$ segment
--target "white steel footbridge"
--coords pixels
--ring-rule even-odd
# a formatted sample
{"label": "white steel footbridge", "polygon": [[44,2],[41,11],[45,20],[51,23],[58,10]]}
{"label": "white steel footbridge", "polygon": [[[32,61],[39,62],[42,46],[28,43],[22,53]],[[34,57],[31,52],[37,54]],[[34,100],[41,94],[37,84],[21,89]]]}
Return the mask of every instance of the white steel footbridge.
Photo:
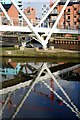
{"label": "white steel footbridge", "polygon": [[[80,34],[80,30],[76,30],[72,29],[73,30],[67,29],[58,29],[57,26],[59,21],[61,17],[64,12],[64,11],[69,3],[70,1],[71,0],[66,0],[65,4],[62,9],[55,22],[53,26],[51,27],[53,28],[49,28],[41,27],[41,23],[43,23],[52,11],[57,5],[60,1],[61,0],[56,0],[56,1],[47,13],[41,20],[38,24],[38,25],[34,27],[29,20],[25,15],[22,10],[21,11],[19,7],[14,0],[11,0],[12,3],[20,14],[21,14],[23,18],[27,24],[27,26],[15,26],[12,21],[12,20],[9,16],[4,8],[0,2],[0,7],[4,13],[7,19],[10,24],[8,25],[2,25],[1,23],[0,28],[0,32],[2,31],[7,32],[5,31],[18,32],[27,32],[34,33],[35,35],[35,40],[36,40],[41,43],[44,49],[48,48],[47,47],[48,42],[53,32],[54,33],[61,33],[66,34],[64,33],[75,34]],[[40,33],[42,33],[45,35],[40,35]],[[46,36],[46,38],[45,38],[42,36]]]}

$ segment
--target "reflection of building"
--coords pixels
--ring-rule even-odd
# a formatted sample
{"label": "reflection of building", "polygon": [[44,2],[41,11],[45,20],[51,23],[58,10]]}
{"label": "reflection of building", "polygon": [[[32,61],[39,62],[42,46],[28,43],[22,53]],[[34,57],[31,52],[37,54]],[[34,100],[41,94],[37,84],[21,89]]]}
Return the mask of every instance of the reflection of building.
{"label": "reflection of building", "polygon": [[3,5],[5,2],[5,0],[0,0],[0,1]]}
{"label": "reflection of building", "polygon": [[9,62],[10,63],[6,63],[2,64],[2,68],[0,68],[0,74],[4,75],[11,74],[12,75],[16,75],[19,71],[21,67],[19,62],[17,65],[17,63]]}
{"label": "reflection of building", "polygon": [[[73,29],[80,29],[80,3],[78,2],[69,2],[68,7],[67,5],[66,9],[63,14],[58,24],[58,28],[62,28]],[[49,17],[52,22],[53,24],[56,19],[58,15],[61,11],[65,3],[66,2],[59,2],[57,6],[52,12],[49,16]]]}
{"label": "reflection of building", "polygon": [[[79,2],[70,2],[67,7],[65,11],[64,12],[64,13],[59,22],[58,27],[61,28],[65,28],[70,29],[68,28],[73,29],[78,29],[80,24],[80,13],[78,13],[79,11]],[[60,12],[64,4],[63,2],[60,2],[57,8],[60,14]]]}

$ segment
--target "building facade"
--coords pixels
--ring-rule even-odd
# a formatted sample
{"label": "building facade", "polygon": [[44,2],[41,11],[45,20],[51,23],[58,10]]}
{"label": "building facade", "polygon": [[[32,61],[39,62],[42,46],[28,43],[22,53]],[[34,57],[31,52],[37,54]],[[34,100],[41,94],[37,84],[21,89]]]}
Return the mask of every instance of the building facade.
{"label": "building facade", "polygon": [[[63,14],[60,20],[59,21],[58,26],[57,27],[62,29],[66,28],[64,29],[80,29],[80,3],[78,2],[69,2],[68,7],[67,5],[66,9]],[[53,25],[56,19],[57,19],[58,15],[61,11],[65,3],[66,2],[59,2],[57,6],[52,12],[49,16],[50,19],[53,23]],[[53,20],[54,18],[54,22]]]}
{"label": "building facade", "polygon": [[[48,5],[44,4],[43,6],[42,4],[42,19],[44,17],[49,10],[50,9],[50,5]],[[48,17],[44,22],[43,24],[42,22],[42,26],[47,27],[48,25],[48,20],[49,22]]]}
{"label": "building facade", "polygon": [[[20,10],[23,10],[23,7],[22,0],[18,0],[17,3],[18,7],[19,5]],[[19,24],[23,24],[23,18],[21,14],[19,13],[18,12]]]}
{"label": "building facade", "polygon": [[[36,10],[30,6],[24,9],[24,13],[31,23],[34,25],[36,24]],[[26,24],[25,21],[24,24]]]}
{"label": "building facade", "polygon": [[5,4],[5,0],[0,0],[1,3],[4,4]]}
{"label": "building facade", "polygon": [[[27,25],[25,21],[23,21],[23,19],[21,15],[19,14],[17,10],[13,4],[3,4],[3,6],[8,14],[14,25]],[[23,11],[28,19],[30,20],[32,24],[35,24],[36,20],[36,10],[33,8],[29,6],[30,7],[28,7],[25,9]],[[0,8],[0,15],[2,19],[2,24],[8,24],[8,21],[4,14],[2,10]],[[22,7],[21,3],[22,5],[21,1],[17,1],[19,2],[18,5],[22,11]],[[1,23],[1,22],[0,21],[0,23]]]}

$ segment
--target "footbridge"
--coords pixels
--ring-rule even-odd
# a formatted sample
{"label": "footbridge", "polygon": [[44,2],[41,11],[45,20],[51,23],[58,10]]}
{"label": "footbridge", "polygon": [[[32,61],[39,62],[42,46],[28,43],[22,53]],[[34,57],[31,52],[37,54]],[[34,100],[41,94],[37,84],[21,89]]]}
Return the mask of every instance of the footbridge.
{"label": "footbridge", "polygon": [[[65,10],[70,1],[71,0],[66,0],[66,1],[63,7],[56,20],[54,24],[51,28],[44,28],[40,27],[41,25],[41,23],[43,23],[49,15],[57,5],[60,1],[61,0],[56,0],[56,1],[47,13],[41,20],[38,24],[38,25],[34,27],[27,17],[25,15],[21,9],[19,7],[14,0],[11,0],[12,4],[14,5],[17,10],[21,15],[25,21],[28,26],[29,27],[22,27],[24,26],[18,27],[20,26],[14,26],[14,23],[13,23],[11,18],[10,17],[7,13],[5,9],[4,8],[0,2],[0,7],[4,13],[7,19],[11,26],[7,25],[8,26],[4,25],[6,26],[2,25],[0,25],[0,31],[9,31],[24,32],[30,32],[35,34],[35,40],[36,40],[41,43],[44,49],[48,48],[47,47],[48,42],[53,32],[54,33],[65,33],[76,34],[80,34],[80,31],[78,30],[71,30],[57,29],[57,24],[58,26],[59,21]],[[47,37],[46,38],[42,37],[43,36],[38,33],[45,33],[43,34]]]}
{"label": "footbridge", "polygon": [[[21,32],[32,33],[32,32],[29,28],[28,26],[15,26],[5,25],[1,25],[0,28],[0,32],[8,32],[6,31],[13,32]],[[55,28],[55,31],[54,29],[52,33],[56,33],[69,34],[80,34],[80,30],[76,30],[72,29],[74,30],[66,29],[59,29]],[[46,33],[50,31],[51,29],[52,28],[42,27],[33,27],[33,29],[34,29],[39,33]]]}

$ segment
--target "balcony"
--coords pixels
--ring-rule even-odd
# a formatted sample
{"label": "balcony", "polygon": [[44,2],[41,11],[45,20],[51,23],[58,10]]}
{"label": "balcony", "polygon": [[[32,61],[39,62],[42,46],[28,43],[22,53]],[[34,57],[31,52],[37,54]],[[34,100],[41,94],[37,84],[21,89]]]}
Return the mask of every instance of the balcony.
{"label": "balcony", "polygon": [[70,12],[67,12],[67,15],[70,15]]}
{"label": "balcony", "polygon": [[80,29],[80,23],[78,26],[78,29]]}
{"label": "balcony", "polygon": [[78,22],[80,22],[80,17],[78,17]]}
{"label": "balcony", "polygon": [[57,16],[58,14],[58,10],[56,9],[54,9],[51,13],[50,15],[53,16]]}
{"label": "balcony", "polygon": [[67,22],[70,22],[70,19],[67,19]]}
{"label": "balcony", "polygon": [[80,8],[78,11],[78,14],[80,14]]}
{"label": "balcony", "polygon": [[54,20],[49,20],[49,23],[54,23],[56,21]]}

